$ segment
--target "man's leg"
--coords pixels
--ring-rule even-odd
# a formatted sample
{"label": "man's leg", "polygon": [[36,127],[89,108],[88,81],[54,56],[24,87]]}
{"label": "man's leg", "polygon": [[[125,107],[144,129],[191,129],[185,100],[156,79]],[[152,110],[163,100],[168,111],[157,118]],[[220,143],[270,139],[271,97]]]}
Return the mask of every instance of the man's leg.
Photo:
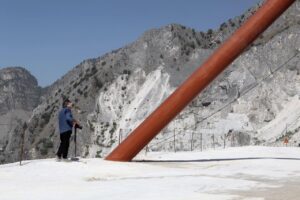
{"label": "man's leg", "polygon": [[59,148],[57,152],[57,154],[56,154],[59,159],[62,157],[63,149],[63,136],[62,135],[64,134],[60,134],[60,143]]}
{"label": "man's leg", "polygon": [[71,135],[72,131],[68,131],[68,132],[63,133],[64,137],[63,148],[63,152],[62,154],[64,159],[67,159],[69,146],[70,140]]}

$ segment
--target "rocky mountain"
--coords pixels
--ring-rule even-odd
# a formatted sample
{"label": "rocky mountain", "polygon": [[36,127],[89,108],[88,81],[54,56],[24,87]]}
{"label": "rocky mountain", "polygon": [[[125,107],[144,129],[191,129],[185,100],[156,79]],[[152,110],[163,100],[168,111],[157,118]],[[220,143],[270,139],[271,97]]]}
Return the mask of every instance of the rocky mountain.
{"label": "rocky mountain", "polygon": [[[137,41],[124,47],[106,54],[98,58],[85,60],[45,90],[46,91],[41,97],[41,103],[35,108],[31,117],[27,119],[28,127],[25,132],[25,159],[35,158],[53,157],[58,146],[57,113],[61,106],[62,98],[69,97],[76,105],[75,116],[85,128],[78,133],[79,154],[84,157],[103,157],[115,146],[121,141],[179,85],[236,29],[262,4],[259,4],[241,15],[222,24],[219,29],[202,32],[177,24],[172,24],[145,32]],[[151,151],[162,150],[185,150],[254,144],[279,144],[286,135],[295,145],[300,137],[300,110],[295,108],[300,107],[300,70],[299,56],[300,40],[299,34],[300,26],[299,7],[297,3],[282,16],[250,47],[167,127],[149,144],[147,149]],[[21,126],[14,128],[14,140],[2,150],[9,153],[2,162],[17,160]]]}
{"label": "rocky mountain", "polygon": [[[32,112],[40,102],[40,97],[42,89],[38,85],[36,78],[31,75],[26,69],[19,67],[9,67],[0,69],[0,126],[1,130],[0,139],[0,153],[14,142],[14,131],[16,127],[29,118],[32,114]],[[0,161],[4,156],[0,154]]]}

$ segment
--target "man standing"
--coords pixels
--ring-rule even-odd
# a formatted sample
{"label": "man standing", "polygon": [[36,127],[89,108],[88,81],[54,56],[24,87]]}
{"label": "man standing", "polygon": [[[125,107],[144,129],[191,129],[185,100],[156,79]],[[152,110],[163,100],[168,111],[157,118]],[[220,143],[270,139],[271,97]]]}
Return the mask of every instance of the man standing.
{"label": "man standing", "polygon": [[59,124],[60,140],[61,140],[59,148],[57,154],[57,161],[60,161],[62,157],[63,159],[63,161],[68,161],[68,152],[71,134],[72,134],[72,129],[77,123],[77,121],[73,118],[71,110],[73,106],[72,102],[68,99],[65,99],[63,102],[63,106],[59,113],[58,120],[59,120]]}

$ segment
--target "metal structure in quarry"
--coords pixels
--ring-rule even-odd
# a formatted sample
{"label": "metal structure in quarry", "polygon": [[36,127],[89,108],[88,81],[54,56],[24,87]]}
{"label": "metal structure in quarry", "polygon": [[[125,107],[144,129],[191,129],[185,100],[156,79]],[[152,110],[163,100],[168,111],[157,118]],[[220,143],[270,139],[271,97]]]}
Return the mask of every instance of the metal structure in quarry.
{"label": "metal structure in quarry", "polygon": [[167,125],[204,89],[225,69],[261,34],[286,10],[296,1],[294,0],[267,0],[257,12],[251,17],[226,41],[178,88],[149,116],[118,146],[106,157],[106,160],[117,161],[131,161],[156,135]]}

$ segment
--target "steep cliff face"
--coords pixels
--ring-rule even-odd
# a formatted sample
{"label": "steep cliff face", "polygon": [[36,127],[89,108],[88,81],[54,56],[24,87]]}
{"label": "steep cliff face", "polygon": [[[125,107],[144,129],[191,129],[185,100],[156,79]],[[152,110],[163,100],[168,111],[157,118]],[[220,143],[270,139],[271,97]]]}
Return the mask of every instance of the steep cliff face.
{"label": "steep cliff face", "polygon": [[[176,24],[171,24],[161,28],[148,31],[136,41],[129,45],[95,59],[85,60],[47,89],[45,94],[41,97],[42,101],[34,111],[28,122],[28,128],[25,133],[25,158],[38,158],[54,156],[59,140],[57,126],[57,115],[64,97],[70,98],[77,105],[73,115],[82,122],[84,129],[78,133],[78,143],[80,156],[99,157],[104,156],[121,141],[194,71],[213,51],[222,42],[252,14],[261,5],[259,4],[242,15],[222,24],[218,30],[209,30],[205,32],[201,32]],[[300,106],[300,72],[299,57],[300,39],[299,35],[300,25],[299,9],[296,4],[279,19],[270,28],[197,98],[166,128],[148,146],[148,150],[183,150],[219,147],[225,144],[231,146],[264,143],[276,144],[282,141],[283,136],[287,135],[294,143],[300,138],[299,127],[300,112],[293,112],[293,108]],[[12,145],[5,151],[10,151],[15,159],[17,154],[16,147]],[[13,130],[16,134],[20,131],[21,126]],[[70,152],[74,149],[72,144]]]}
{"label": "steep cliff face", "polygon": [[0,126],[1,130],[0,139],[0,162],[2,159],[1,152],[5,151],[15,141],[15,137],[19,137],[14,134],[14,129],[22,123],[22,121],[29,119],[32,114],[33,109],[39,104],[41,89],[38,85],[36,78],[31,75],[26,69],[19,67],[8,67],[0,70]]}
{"label": "steep cliff face", "polygon": [[40,96],[40,89],[37,82],[36,78],[31,75],[26,69],[19,67],[7,67],[9,68],[0,69],[0,94],[1,92],[0,101],[0,115],[5,114],[10,111],[19,109],[27,111],[32,111],[38,105]]}

